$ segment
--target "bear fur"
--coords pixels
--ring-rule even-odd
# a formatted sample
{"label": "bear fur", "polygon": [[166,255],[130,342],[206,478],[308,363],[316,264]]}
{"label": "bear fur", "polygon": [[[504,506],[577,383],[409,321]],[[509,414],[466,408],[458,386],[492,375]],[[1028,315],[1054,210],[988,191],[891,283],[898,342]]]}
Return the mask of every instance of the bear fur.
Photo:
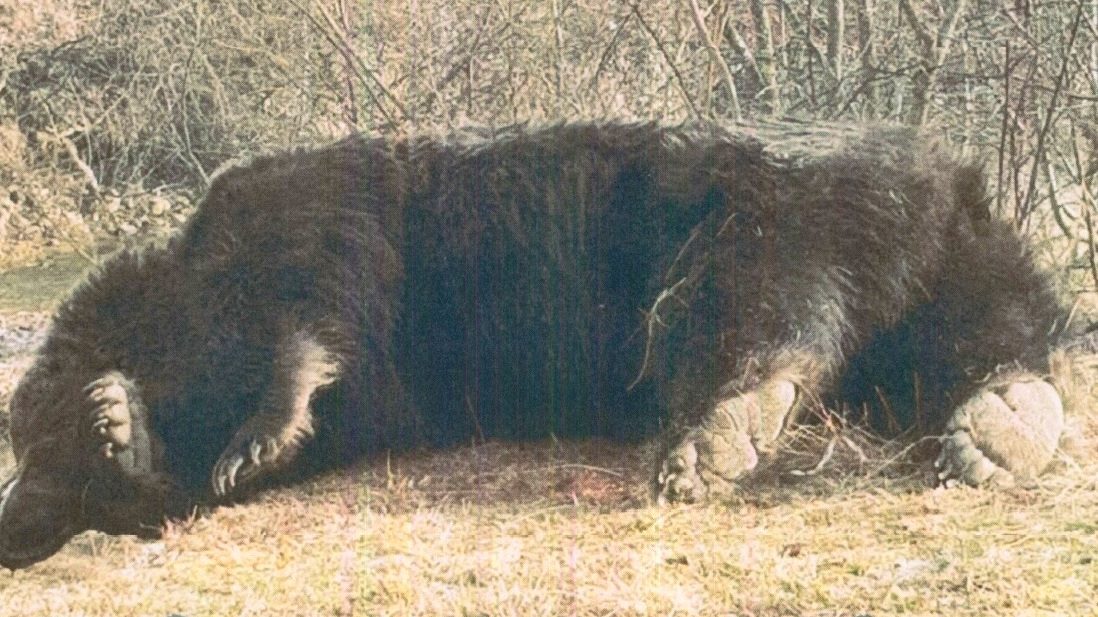
{"label": "bear fur", "polygon": [[[351,137],[326,147],[266,157],[219,174],[185,230],[165,246],[121,253],[99,268],[60,308],[36,362],[18,387],[11,404],[11,436],[19,468],[0,493],[0,566],[21,567],[47,557],[82,529],[154,535],[163,516],[181,516],[194,502],[224,499],[279,473],[342,464],[375,449],[454,441],[473,434],[490,438],[604,434],[627,438],[649,435],[667,418],[666,455],[656,486],[669,500],[690,500],[708,470],[733,479],[806,402],[829,397],[873,405],[882,392],[928,414],[904,419],[930,432],[967,430],[949,414],[995,376],[1048,374],[1047,356],[1064,323],[1057,293],[1013,229],[989,216],[980,168],[957,161],[938,141],[907,127],[697,123],[671,126],[657,123],[592,123],[468,130],[445,136]],[[956,462],[990,450],[955,443]],[[724,465],[721,450],[747,462]]]}

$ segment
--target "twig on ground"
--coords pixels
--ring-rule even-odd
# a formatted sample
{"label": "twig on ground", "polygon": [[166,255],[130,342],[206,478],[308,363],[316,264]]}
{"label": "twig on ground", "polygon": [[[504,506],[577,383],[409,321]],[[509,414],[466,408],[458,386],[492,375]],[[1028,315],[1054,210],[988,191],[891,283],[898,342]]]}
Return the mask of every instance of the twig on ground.
{"label": "twig on ground", "polygon": [[829,441],[821,458],[812,469],[806,470],[793,469],[788,472],[791,475],[800,477],[807,476],[813,476],[819,473],[833,457],[838,437],[836,436]]}

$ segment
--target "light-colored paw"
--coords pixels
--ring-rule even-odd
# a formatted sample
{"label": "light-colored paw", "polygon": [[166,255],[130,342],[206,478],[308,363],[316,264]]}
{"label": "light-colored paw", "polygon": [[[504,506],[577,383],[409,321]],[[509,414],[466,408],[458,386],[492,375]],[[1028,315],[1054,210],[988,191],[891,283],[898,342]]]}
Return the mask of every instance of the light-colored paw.
{"label": "light-colored paw", "polygon": [[693,503],[728,492],[736,478],[755,468],[759,461],[759,453],[768,451],[782,429],[786,419],[796,404],[797,390],[792,382],[785,380],[773,380],[750,392],[722,400],[668,452],[660,463],[655,484],[656,500],[661,505],[672,503]]}
{"label": "light-colored paw", "polygon": [[87,385],[84,389],[86,397],[88,429],[91,439],[97,444],[96,449],[104,458],[113,458],[117,453],[130,447],[133,437],[133,422],[131,416],[125,378],[117,372],[111,372]]}
{"label": "light-colored paw", "polygon": [[88,384],[84,389],[85,422],[82,436],[98,454],[98,461],[132,477],[139,477],[152,472],[160,465],[161,448],[157,438],[150,430],[148,412],[140,398],[136,385],[119,372],[111,371]]}
{"label": "light-colored paw", "polygon": [[1052,385],[1036,377],[1023,375],[984,388],[957,408],[947,425],[940,454],[935,463],[940,482],[947,486],[962,484],[973,486],[995,485],[1005,486],[1037,477],[1051,463],[1064,429],[1064,412],[1060,395]]}

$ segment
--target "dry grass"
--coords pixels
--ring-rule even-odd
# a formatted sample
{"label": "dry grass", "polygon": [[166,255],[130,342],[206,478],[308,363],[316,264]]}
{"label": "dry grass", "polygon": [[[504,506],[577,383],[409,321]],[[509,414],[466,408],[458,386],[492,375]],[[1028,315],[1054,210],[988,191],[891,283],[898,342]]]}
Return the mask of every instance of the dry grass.
{"label": "dry grass", "polygon": [[823,495],[819,481],[773,480],[729,504],[659,509],[643,505],[646,459],[635,447],[594,441],[563,444],[491,444],[401,455],[290,489],[273,491],[246,505],[222,509],[169,529],[163,541],[151,543],[86,533],[57,556],[28,570],[0,576],[5,615],[639,615],[643,614],[846,615],[864,614],[1063,615],[1096,614],[1092,591],[1098,587],[1098,491],[1094,460],[1062,468],[1035,487],[1005,491],[896,489],[889,481],[833,472],[836,490]]}
{"label": "dry grass", "polygon": [[[846,427],[837,440],[833,429],[821,424],[798,429],[786,439],[784,457],[726,503],[658,509],[647,504],[651,448],[603,441],[474,444],[448,450],[384,456],[295,487],[270,491],[248,504],[221,508],[168,528],[161,542],[83,533],[56,556],[25,571],[0,573],[0,615],[183,615],[876,615],[1098,615],[1098,458],[1084,445],[1034,486],[1002,491],[928,489],[924,464],[908,450]],[[7,313],[0,322],[3,391],[8,390],[42,321],[40,312]],[[1077,416],[1083,444],[1096,433],[1093,417]]]}

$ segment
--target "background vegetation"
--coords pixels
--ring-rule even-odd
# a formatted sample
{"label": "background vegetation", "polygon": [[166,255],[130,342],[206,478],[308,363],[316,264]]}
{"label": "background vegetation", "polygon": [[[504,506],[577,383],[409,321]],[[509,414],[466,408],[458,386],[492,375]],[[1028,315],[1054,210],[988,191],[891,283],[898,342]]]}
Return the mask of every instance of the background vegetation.
{"label": "background vegetation", "polygon": [[[49,308],[99,253],[120,242],[166,235],[184,221],[209,179],[226,162],[263,151],[315,144],[356,130],[404,133],[465,125],[587,118],[736,119],[801,118],[908,123],[947,135],[960,151],[987,162],[998,214],[1015,222],[1078,298],[1087,299],[1098,281],[1094,187],[1098,166],[1098,0],[143,0],[0,0],[0,266],[14,267],[0,275],[0,406],[40,340]],[[54,558],[24,572],[0,574],[0,615],[717,615],[1098,615],[1093,592],[1098,586],[1098,457],[1089,446],[1096,432],[1092,397],[1076,411],[1077,443],[1038,484],[1007,491],[929,490],[919,443],[882,443],[835,419],[790,433],[779,464],[729,503],[661,510],[645,506],[651,455],[643,448],[604,443],[476,444],[450,451],[388,457],[169,527],[161,543],[84,533]],[[0,477],[12,462],[0,446]]]}
{"label": "background vegetation", "polygon": [[70,236],[134,235],[171,228],[220,164],[258,152],[315,143],[356,131],[410,132],[458,126],[577,118],[760,119],[785,116],[862,121],[882,120],[930,126],[949,135],[962,151],[986,161],[997,188],[995,208],[1027,231],[1039,230],[1068,240],[1056,245],[1053,263],[1098,275],[1093,246],[1095,147],[1098,122],[1098,1],[1084,0],[752,0],[741,2],[690,0],[241,0],[211,3],[200,0],[12,0],[0,4],[0,189],[0,240],[71,241]]}

